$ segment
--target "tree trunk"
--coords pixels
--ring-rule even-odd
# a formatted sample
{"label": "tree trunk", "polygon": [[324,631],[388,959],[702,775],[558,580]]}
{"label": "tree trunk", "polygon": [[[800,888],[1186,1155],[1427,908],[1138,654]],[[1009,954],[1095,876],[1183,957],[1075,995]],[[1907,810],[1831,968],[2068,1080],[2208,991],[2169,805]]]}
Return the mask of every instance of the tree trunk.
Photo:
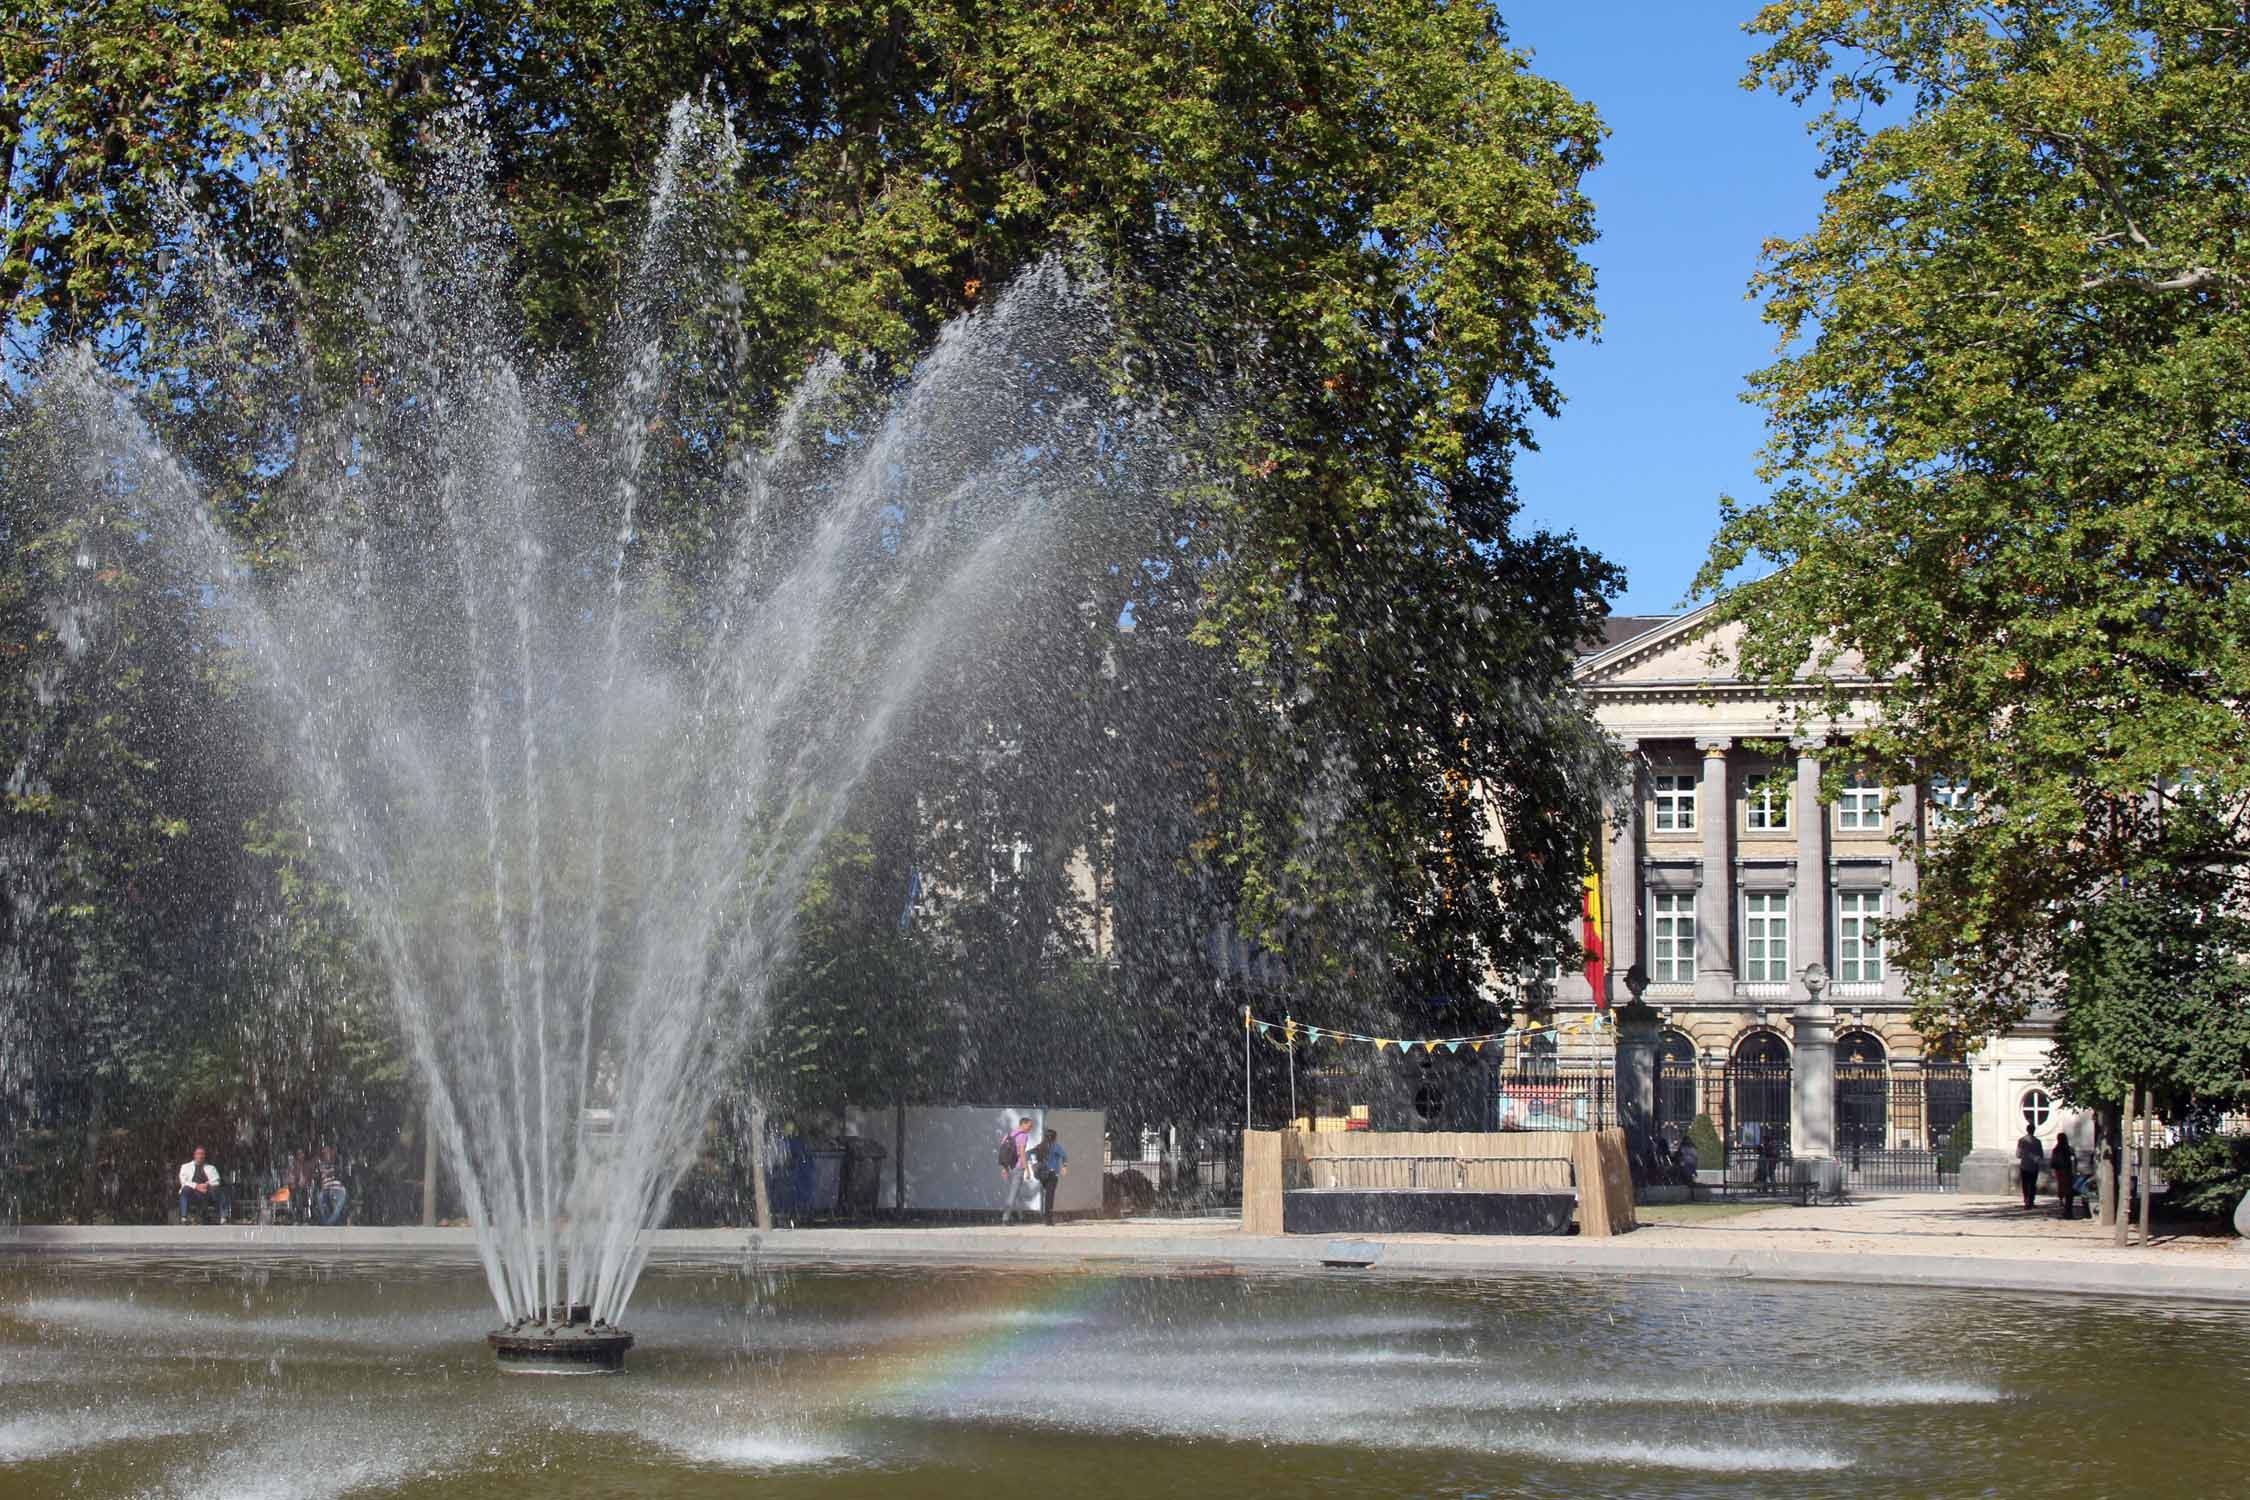
{"label": "tree trunk", "polygon": [[2114,1225],[2118,1209],[2117,1164],[2118,1159],[2119,1127],[2111,1107],[2105,1104],[2096,1110],[2096,1157],[2095,1176],[2097,1192],[2097,1211],[2099,1222],[2105,1225]]}
{"label": "tree trunk", "polygon": [[[91,1086],[79,1194],[78,1222],[83,1225],[92,1225],[98,1202],[99,1183],[98,1164],[104,1114],[104,1093],[98,1081]],[[168,1221],[173,1215],[167,1211],[165,1217]],[[177,1196],[168,1190],[167,1197]]]}
{"label": "tree trunk", "polygon": [[903,1092],[895,1103],[893,1148],[894,1192],[894,1217],[903,1219],[906,1207],[904,1172],[906,1128],[906,1106]]}
{"label": "tree trunk", "polygon": [[767,1178],[766,1118],[762,1103],[753,1103],[751,1112],[753,1205],[755,1227],[762,1232],[769,1232],[774,1227]]}
{"label": "tree trunk", "polygon": [[2151,1242],[2151,1169],[2153,1122],[2153,1090],[2143,1090],[2142,1121],[2139,1132],[2138,1153],[2140,1243],[2145,1246]]}
{"label": "tree trunk", "polygon": [[2127,1088],[2121,1100],[2117,1100],[2117,1130],[2110,1148],[2110,1206],[2118,1215],[2111,1222],[2115,1228],[2113,1243],[2120,1250],[2126,1246],[2126,1223],[2134,1218],[2129,1204],[2124,1201],[2124,1121],[2131,1120],[2137,1101],[2133,1088]]}
{"label": "tree trunk", "polygon": [[436,1223],[436,1199],[438,1160],[432,1112],[426,1100],[421,1125],[423,1140],[423,1173],[420,1221],[423,1227],[434,1227]]}

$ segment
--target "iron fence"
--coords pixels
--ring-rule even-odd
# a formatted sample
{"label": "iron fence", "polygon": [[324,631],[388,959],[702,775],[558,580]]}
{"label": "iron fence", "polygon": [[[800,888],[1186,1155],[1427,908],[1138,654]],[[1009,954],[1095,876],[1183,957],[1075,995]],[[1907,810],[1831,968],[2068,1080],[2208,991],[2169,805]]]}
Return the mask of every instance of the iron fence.
{"label": "iron fence", "polygon": [[1965,1063],[1844,1063],[1835,1069],[1836,1146],[1847,1189],[1896,1192],[1956,1190],[1961,1154],[1953,1139],[1969,1112],[1969,1071]]}

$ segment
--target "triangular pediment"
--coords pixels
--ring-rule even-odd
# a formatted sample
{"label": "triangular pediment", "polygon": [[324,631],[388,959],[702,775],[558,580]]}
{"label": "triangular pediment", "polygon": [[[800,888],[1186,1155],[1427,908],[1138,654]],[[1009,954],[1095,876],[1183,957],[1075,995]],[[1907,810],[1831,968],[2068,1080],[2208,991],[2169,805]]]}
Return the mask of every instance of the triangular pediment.
{"label": "triangular pediment", "polygon": [[[1690,611],[1583,659],[1574,670],[1574,679],[1583,689],[1716,687],[1743,684],[1737,664],[1738,650],[1747,627],[1738,622],[1720,620],[1715,602]],[[1865,674],[1859,654],[1846,651],[1826,667],[1827,675],[1848,681]]]}
{"label": "triangular pediment", "polygon": [[1582,660],[1573,675],[1582,687],[1715,683],[1735,680],[1734,649],[1744,627],[1716,620],[1716,605],[1707,605],[1681,615]]}

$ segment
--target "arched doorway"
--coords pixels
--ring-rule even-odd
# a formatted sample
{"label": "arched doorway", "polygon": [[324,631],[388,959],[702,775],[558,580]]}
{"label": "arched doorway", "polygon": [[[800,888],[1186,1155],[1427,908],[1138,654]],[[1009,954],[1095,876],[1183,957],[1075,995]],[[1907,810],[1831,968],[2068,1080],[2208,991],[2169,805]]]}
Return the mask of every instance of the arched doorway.
{"label": "arched doorway", "polygon": [[1849,1160],[1888,1147],[1890,1083],[1887,1052],[1880,1038],[1866,1030],[1851,1030],[1836,1038],[1834,1097],[1837,1151]]}
{"label": "arched doorway", "polygon": [[1728,1062],[1722,1094],[1725,1118],[1722,1122],[1729,1182],[1765,1186],[1787,1178],[1782,1166],[1791,1155],[1792,1070],[1788,1045],[1779,1034],[1760,1026],[1739,1037]]}

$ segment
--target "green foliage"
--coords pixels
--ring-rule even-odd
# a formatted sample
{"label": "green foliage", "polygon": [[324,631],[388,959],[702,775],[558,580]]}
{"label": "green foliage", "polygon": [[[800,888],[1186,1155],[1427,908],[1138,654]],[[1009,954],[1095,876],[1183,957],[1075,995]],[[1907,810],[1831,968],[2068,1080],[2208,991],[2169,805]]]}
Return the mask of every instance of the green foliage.
{"label": "green foliage", "polygon": [[2219,903],[2229,883],[2221,874],[2168,866],[2122,886],[2083,910],[2057,943],[2066,976],[2049,1068],[2050,1079],[2070,1101],[2086,1106],[2115,1104],[2133,1086],[2152,1088],[2159,1108],[2176,1116],[2196,1107],[2233,1108],[2250,1096],[2250,971],[2244,967],[2247,932],[2242,918]]}
{"label": "green foliage", "polygon": [[1974,1148],[1973,1111],[1963,1114],[1953,1127],[1938,1155],[1938,1169],[1941,1174],[1957,1175],[1965,1158]]}
{"label": "green foliage", "polygon": [[[1207,952],[1220,926],[1285,956],[1306,1000],[1343,1025],[1408,997],[1459,996],[1556,948],[1615,760],[1568,689],[1569,666],[1617,572],[1566,538],[1516,533],[1511,457],[1537,415],[1556,411],[1552,347],[1596,328],[1585,177],[1603,129],[1591,108],[1530,70],[1489,5],[1367,0],[1316,9],[1191,0],[822,3],[516,7],[473,1],[57,7],[0,0],[0,149],[12,153],[0,286],[17,349],[93,345],[218,498],[221,520],[266,570],[285,577],[323,436],[285,392],[307,370],[342,404],[382,383],[385,332],[365,292],[369,171],[414,190],[478,93],[522,329],[595,409],[614,352],[599,340],[642,252],[642,210],[675,98],[713,100],[744,147],[740,174],[698,198],[686,281],[707,295],[661,311],[675,352],[640,565],[673,570],[684,630],[729,519],[703,509],[820,350],[860,358],[872,402],[944,324],[1051,252],[1108,278],[1120,394],[1169,407],[1202,452],[1174,514],[1108,533],[1022,606],[1020,701],[952,702],[903,746],[817,879],[757,1073],[791,1098],[881,1099],[1019,1054],[1113,1062],[1076,1085],[1153,1112],[1222,1096],[1233,1005]],[[208,941],[215,968],[165,1025],[272,981],[353,1015],[380,987],[339,904],[284,854],[296,823],[269,777],[204,787],[239,754],[166,737],[234,699],[228,664],[174,653],[162,671],[128,651],[98,693],[71,683],[71,749],[11,804],[12,828],[73,880],[40,908],[37,954],[131,1077],[177,1072],[169,1037],[135,1038],[148,992],[179,994],[184,927],[232,910],[273,925],[275,947]],[[6,517],[5,746],[56,746],[33,687],[62,650],[39,626],[44,595],[72,578],[77,510]],[[172,188],[210,222],[216,258],[269,290],[261,317],[229,320],[165,268]],[[395,1036],[358,1024],[334,1095],[400,1107]],[[894,910],[917,868],[943,898],[903,934]],[[151,614],[130,638],[158,653],[190,638]],[[158,882],[178,911],[152,927],[134,881]],[[111,541],[135,545],[130,516],[109,512]],[[75,589],[139,587],[132,568]]]}
{"label": "green foliage", "polygon": [[2178,1144],[2161,1154],[2161,1167],[2170,1186],[2169,1203],[2191,1212],[2230,1216],[2250,1188],[2250,1135],[2215,1133]]}
{"label": "green foliage", "polygon": [[[1881,720],[1854,751],[1892,783],[1965,778],[1978,808],[1926,850],[1916,906],[1892,924],[1902,961],[1925,981],[1925,1028],[1989,1033],[2021,1018],[2057,965],[2060,914],[2075,913],[2127,869],[2181,852],[2149,790],[2194,778],[2226,794],[2250,790],[2250,629],[2242,610],[2250,468],[2250,244],[2241,233],[2250,175],[2250,33],[2234,6],[2178,0],[2087,0],[1979,5],[1960,0],[1808,0],[1766,6],[1750,27],[1768,40],[1749,81],[1829,105],[1818,121],[1830,186],[1818,227],[1799,239],[1771,242],[1755,287],[1785,349],[1751,384],[1770,421],[1766,502],[1729,506],[1698,586],[1721,589],[1725,615],[1749,623],[1745,667],[1783,685],[1811,661],[1828,712],[1882,677]],[[2231,860],[2243,853],[2236,829],[2213,826],[2221,846],[2184,857]],[[1727,588],[1754,561],[1780,571]]]}
{"label": "green foliage", "polygon": [[1710,1116],[1700,1112],[1689,1124],[1688,1138],[1696,1148],[1699,1163],[1707,1167],[1720,1167],[1724,1165],[1724,1158],[1717,1130]]}

